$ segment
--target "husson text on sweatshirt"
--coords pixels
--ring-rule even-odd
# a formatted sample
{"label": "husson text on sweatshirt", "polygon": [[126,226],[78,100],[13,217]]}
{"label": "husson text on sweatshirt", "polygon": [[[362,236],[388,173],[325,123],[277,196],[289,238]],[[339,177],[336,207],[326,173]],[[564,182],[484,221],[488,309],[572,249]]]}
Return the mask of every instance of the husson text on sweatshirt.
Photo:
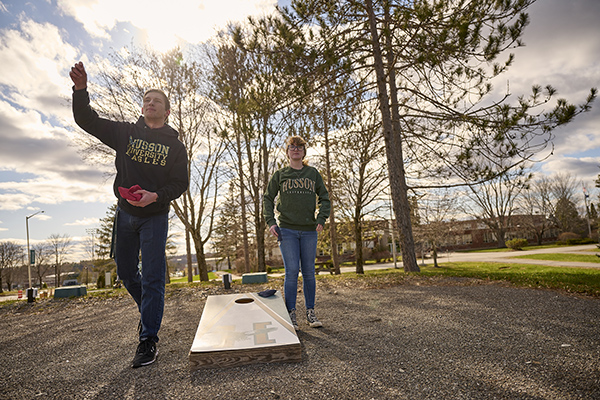
{"label": "husson text on sweatshirt", "polygon": [[[265,193],[263,203],[266,222],[270,226],[277,224],[274,209],[276,208],[279,214],[278,218],[279,226],[284,228],[303,231],[315,230],[317,224],[324,225],[329,215],[331,207],[328,193],[320,173],[313,167],[305,166],[299,171],[288,166],[277,170],[272,176]],[[315,216],[317,202],[319,207],[319,213]],[[278,195],[277,202],[275,207],[275,199]]]}
{"label": "husson text on sweatshirt", "polygon": [[[84,130],[97,138],[103,143],[116,151],[115,165],[117,172],[113,186],[114,193],[118,199],[119,207],[129,214],[140,217],[146,217],[168,213],[170,202],[183,194],[187,189],[189,181],[187,170],[187,153],[184,145],[178,138],[178,132],[168,125],[155,129],[148,128],[141,116],[136,123],[118,122],[101,118],[90,106],[89,94],[86,89],[73,90],[73,112],[76,123]],[[145,207],[137,207],[130,204],[119,195],[118,186],[129,188],[137,184],[144,190],[158,193],[157,201]]]}

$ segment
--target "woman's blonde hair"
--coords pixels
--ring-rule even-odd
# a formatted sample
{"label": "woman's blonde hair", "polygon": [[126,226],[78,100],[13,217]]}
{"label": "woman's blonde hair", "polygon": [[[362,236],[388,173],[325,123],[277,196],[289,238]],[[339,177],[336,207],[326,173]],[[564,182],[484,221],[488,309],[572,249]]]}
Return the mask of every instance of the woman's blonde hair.
{"label": "woman's blonde hair", "polygon": [[290,158],[289,157],[287,152],[290,145],[298,146],[303,146],[304,150],[303,161],[303,165],[308,165],[308,163],[306,159],[305,160],[306,154],[306,142],[302,137],[298,136],[291,136],[286,139],[285,143],[285,147],[286,157]]}

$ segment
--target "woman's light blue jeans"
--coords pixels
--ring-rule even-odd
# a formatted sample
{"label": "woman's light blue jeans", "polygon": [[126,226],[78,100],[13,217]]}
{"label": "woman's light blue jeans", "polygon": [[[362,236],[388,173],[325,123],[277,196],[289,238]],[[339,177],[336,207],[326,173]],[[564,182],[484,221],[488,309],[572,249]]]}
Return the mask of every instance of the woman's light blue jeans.
{"label": "woman's light blue jeans", "polygon": [[[168,214],[146,217],[135,217],[118,208],[116,225],[117,229],[115,251],[115,261],[117,265],[117,273],[126,288],[137,304],[141,317],[141,324],[140,341],[148,339],[158,342],[158,335],[164,311],[164,299],[166,276],[166,264],[165,251],[168,228]],[[141,271],[139,267],[139,259],[140,249],[142,254]]]}
{"label": "woman's light blue jeans", "polygon": [[318,235],[317,231],[302,231],[280,228],[281,234],[279,245],[283,260],[285,269],[284,290],[285,303],[288,311],[296,308],[298,277],[300,271],[302,272],[303,288],[305,304],[306,309],[313,309],[315,305],[316,284],[315,277],[315,261]]}

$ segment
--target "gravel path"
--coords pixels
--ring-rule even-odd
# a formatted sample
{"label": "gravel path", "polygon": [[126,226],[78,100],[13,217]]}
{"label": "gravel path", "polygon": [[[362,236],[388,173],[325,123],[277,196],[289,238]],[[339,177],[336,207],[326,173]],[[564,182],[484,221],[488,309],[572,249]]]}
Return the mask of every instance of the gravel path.
{"label": "gravel path", "polygon": [[[326,327],[312,330],[302,320],[299,336],[303,350],[303,361],[299,363],[258,364],[233,368],[190,371],[187,358],[207,295],[225,293],[221,287],[168,289],[158,361],[149,367],[131,369],[129,365],[136,347],[137,310],[129,296],[59,300],[38,300],[35,304],[20,303],[0,306],[0,399],[392,399],[600,399],[600,299],[576,296],[548,290],[524,289],[479,280],[414,278],[393,286],[372,285],[363,279],[338,281],[327,279],[318,279],[317,312]],[[226,293],[260,291],[267,287],[281,290],[282,280],[274,279],[267,285],[236,285]]]}

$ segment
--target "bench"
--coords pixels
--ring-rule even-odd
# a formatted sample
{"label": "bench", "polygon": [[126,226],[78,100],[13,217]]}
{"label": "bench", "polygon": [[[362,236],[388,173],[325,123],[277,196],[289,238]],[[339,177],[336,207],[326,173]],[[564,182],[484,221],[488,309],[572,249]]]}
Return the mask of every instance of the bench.
{"label": "bench", "polygon": [[268,280],[267,273],[265,272],[258,272],[256,273],[247,273],[242,275],[242,284],[257,283],[266,283]]}
{"label": "bench", "polygon": [[329,272],[332,276],[334,272],[333,269],[333,265],[331,261],[326,261],[328,262],[315,262],[315,272],[317,275],[321,272]]}
{"label": "bench", "polygon": [[83,285],[79,286],[75,286],[59,287],[54,290],[54,298],[65,298],[83,296],[87,296],[87,290],[86,286]]}

